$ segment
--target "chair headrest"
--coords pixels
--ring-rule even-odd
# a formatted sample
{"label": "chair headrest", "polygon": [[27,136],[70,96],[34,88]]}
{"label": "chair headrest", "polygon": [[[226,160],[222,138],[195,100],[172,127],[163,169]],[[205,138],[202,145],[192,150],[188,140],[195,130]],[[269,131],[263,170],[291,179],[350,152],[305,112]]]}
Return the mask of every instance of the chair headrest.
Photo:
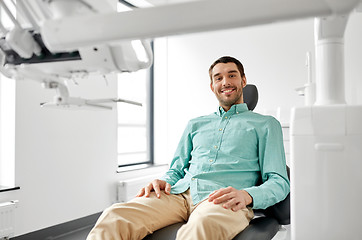
{"label": "chair headrest", "polygon": [[258,100],[258,91],[256,86],[252,84],[247,84],[243,89],[243,95],[244,103],[246,103],[248,108],[248,109],[252,111],[256,107]]}

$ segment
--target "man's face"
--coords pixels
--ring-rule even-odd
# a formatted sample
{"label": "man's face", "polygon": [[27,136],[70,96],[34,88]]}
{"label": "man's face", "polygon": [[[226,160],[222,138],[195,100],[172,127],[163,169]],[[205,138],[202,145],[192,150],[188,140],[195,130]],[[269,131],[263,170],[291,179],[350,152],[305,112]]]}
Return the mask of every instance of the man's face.
{"label": "man's face", "polygon": [[225,111],[228,111],[232,105],[243,103],[243,98],[242,89],[246,84],[246,80],[245,76],[242,77],[235,63],[231,62],[227,63],[220,63],[216,64],[212,70],[211,77],[212,75],[212,81],[210,85],[212,91],[213,91],[219,102],[221,107],[223,107]]}

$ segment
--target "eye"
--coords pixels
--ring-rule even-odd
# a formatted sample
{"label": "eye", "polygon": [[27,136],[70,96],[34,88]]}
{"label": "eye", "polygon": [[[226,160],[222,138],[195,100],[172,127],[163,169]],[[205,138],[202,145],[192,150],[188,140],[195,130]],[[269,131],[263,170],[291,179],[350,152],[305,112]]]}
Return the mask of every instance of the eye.
{"label": "eye", "polygon": [[237,76],[234,74],[229,75],[230,78],[233,78]]}

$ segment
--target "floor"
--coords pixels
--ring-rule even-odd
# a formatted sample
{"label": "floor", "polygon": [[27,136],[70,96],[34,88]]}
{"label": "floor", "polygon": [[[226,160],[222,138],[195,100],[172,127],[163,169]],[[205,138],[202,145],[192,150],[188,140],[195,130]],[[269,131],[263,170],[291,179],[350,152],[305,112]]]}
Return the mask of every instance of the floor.
{"label": "floor", "polygon": [[280,230],[279,231],[274,237],[272,240],[291,240],[291,226],[289,225],[285,225],[287,226],[281,226]]}
{"label": "floor", "polygon": [[48,240],[85,240],[88,234],[91,230],[93,226],[87,226],[89,227],[85,227],[72,232],[57,236],[58,237],[55,237],[47,239]]}
{"label": "floor", "polygon": [[[80,229],[71,233],[69,233],[47,240],[85,240],[87,235],[90,231],[92,227],[93,226],[89,226],[82,229]],[[276,235],[272,240],[289,240],[291,239],[290,230],[290,225],[286,225],[288,226],[282,226],[278,233]]]}

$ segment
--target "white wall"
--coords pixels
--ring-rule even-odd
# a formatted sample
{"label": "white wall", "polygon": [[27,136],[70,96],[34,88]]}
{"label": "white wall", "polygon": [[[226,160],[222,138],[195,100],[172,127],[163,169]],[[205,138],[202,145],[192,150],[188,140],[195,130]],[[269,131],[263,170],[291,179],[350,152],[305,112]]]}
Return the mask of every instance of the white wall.
{"label": "white wall", "polygon": [[362,104],[362,69],[361,65],[362,59],[362,33],[361,29],[362,21],[362,12],[358,13],[354,13],[350,18],[347,27],[345,35],[345,63],[346,97],[347,103],[352,104]]}
{"label": "white wall", "polygon": [[[209,86],[208,69],[212,62],[221,56],[230,55],[240,59],[244,66],[248,82],[257,85],[259,90],[259,102],[255,111],[275,115],[279,107],[281,111],[280,120],[285,123],[289,122],[290,109],[295,106],[304,106],[304,99],[296,93],[295,88],[304,86],[307,81],[306,52],[309,51],[314,57],[314,19],[296,21],[231,30],[194,34],[158,39],[155,44],[156,52],[156,76],[155,81],[156,85],[155,94],[161,107],[155,107],[156,115],[156,139],[164,144],[156,145],[156,158],[167,161],[172,157],[177,144],[186,124],[189,119],[214,112],[218,104]],[[362,96],[358,93],[362,92],[362,69],[359,65],[362,61],[361,47],[362,35],[360,28],[362,21],[362,14],[352,14],[346,33],[346,96],[348,104],[362,104]],[[157,55],[158,51],[162,52]]]}

